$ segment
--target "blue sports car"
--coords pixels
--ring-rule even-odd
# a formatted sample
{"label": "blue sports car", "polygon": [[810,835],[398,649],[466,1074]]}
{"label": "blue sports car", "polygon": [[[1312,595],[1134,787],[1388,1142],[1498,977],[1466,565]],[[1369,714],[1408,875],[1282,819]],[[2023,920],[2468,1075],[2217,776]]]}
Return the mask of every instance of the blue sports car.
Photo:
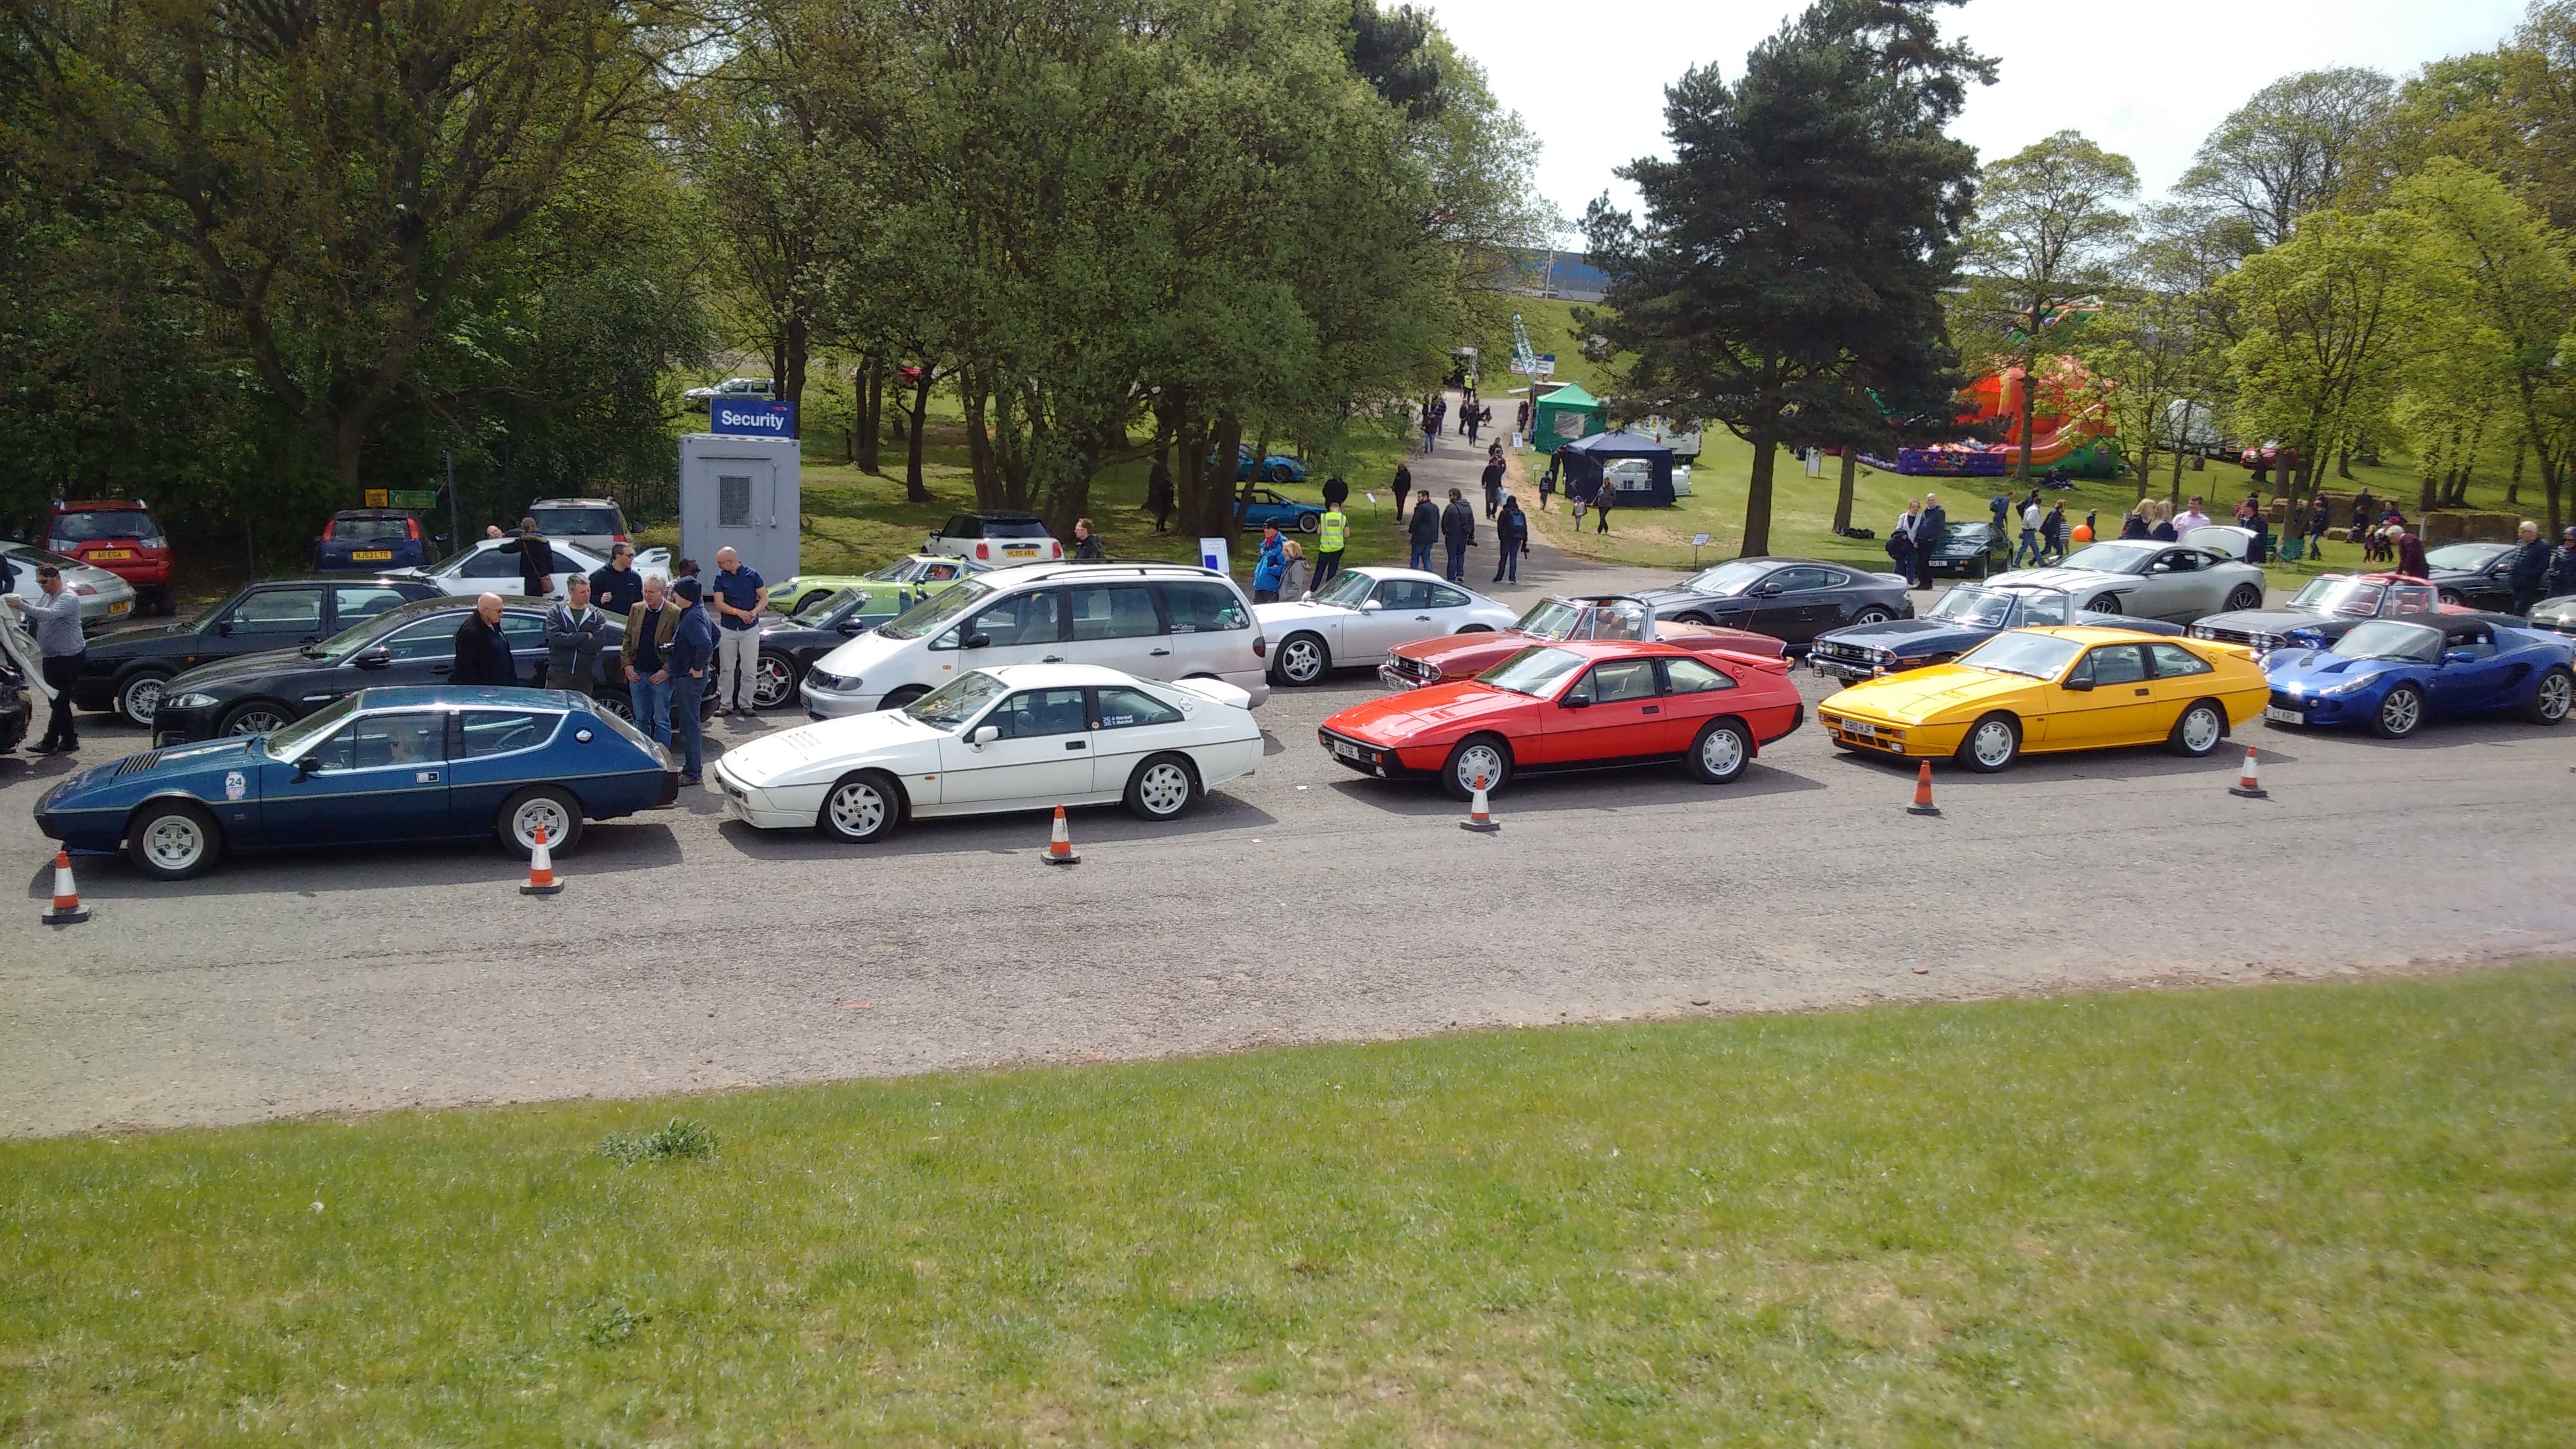
{"label": "blue sports car", "polygon": [[436,686],[362,690],[276,731],[145,752],[82,771],[42,795],[34,810],[40,831],[74,850],[104,854],[123,848],[136,868],[159,879],[182,880],[209,870],[228,849],[351,846],[491,837],[526,854],[542,826],[551,851],[569,850],[580,840],[584,819],[607,819],[676,803],[679,777],[662,749],[621,719],[595,709],[588,699],[562,691]]}
{"label": "blue sports car", "polygon": [[2554,725],[2565,719],[2576,700],[2576,642],[2537,632],[2508,616],[2469,614],[2426,614],[2360,622],[2328,649],[2289,647],[2275,649],[2262,663],[2272,689],[2265,719],[2280,725],[2368,725],[2388,739],[2411,736],[2427,717],[2516,711],[2535,723]]}
{"label": "blue sports car", "polygon": [[1255,488],[1244,491],[1238,500],[1239,528],[1253,531],[1273,524],[1285,532],[1315,533],[1319,530],[1324,511],[1323,504],[1303,502],[1287,498],[1269,489]]}
{"label": "blue sports car", "polygon": [[1238,481],[1301,482],[1306,478],[1306,465],[1292,457],[1281,454],[1257,454],[1250,444],[1240,444],[1238,450]]}

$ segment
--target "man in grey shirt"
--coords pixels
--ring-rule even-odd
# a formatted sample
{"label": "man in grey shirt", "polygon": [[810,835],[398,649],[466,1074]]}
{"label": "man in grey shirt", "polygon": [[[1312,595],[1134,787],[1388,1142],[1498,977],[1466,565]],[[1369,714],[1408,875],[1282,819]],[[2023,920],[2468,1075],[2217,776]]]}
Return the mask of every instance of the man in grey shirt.
{"label": "man in grey shirt", "polygon": [[40,654],[44,680],[54,693],[46,734],[29,752],[37,754],[67,753],[79,748],[71,689],[81,670],[85,650],[78,597],[63,585],[58,567],[46,563],[35,570],[41,592],[34,601],[11,596],[31,630]]}

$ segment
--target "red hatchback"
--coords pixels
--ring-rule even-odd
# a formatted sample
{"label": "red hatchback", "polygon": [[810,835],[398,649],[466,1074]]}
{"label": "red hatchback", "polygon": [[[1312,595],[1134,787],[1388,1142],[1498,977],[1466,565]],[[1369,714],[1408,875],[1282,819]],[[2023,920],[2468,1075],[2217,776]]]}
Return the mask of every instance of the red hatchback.
{"label": "red hatchback", "polygon": [[1490,795],[1522,771],[1570,770],[1678,761],[1704,783],[1728,783],[1739,777],[1761,748],[1802,726],[1806,713],[1785,659],[1681,648],[1655,642],[1569,642],[1525,648],[1473,679],[1446,682],[1371,700],[1333,715],[1318,730],[1322,748],[1346,767],[1383,779],[1435,777],[1455,797],[1468,800],[1481,776]]}
{"label": "red hatchback", "polygon": [[43,548],[114,573],[129,583],[154,612],[166,614],[171,611],[172,557],[165,535],[142,500],[110,500],[56,501],[51,503]]}

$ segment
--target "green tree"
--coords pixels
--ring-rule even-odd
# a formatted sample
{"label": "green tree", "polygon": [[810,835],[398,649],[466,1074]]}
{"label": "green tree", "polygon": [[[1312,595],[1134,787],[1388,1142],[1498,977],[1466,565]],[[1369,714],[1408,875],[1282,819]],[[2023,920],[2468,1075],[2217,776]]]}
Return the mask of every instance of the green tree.
{"label": "green tree", "polygon": [[2297,73],[2268,85],[2235,111],[2205,140],[2177,190],[2231,211],[2246,223],[2257,246],[2275,246],[2292,237],[2303,217],[2330,204],[2357,180],[2353,168],[2375,155],[2371,142],[2381,129],[2392,100],[2392,81],[2376,71],[2347,67]]}

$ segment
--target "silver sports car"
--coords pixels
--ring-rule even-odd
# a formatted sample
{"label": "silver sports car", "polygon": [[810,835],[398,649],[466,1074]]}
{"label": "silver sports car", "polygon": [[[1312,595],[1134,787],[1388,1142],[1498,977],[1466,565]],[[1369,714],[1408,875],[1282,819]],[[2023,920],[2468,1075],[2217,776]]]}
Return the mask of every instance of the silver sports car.
{"label": "silver sports car", "polygon": [[2096,543],[2074,551],[2058,566],[1998,574],[1988,582],[1995,587],[2027,586],[2067,591],[2083,610],[2186,623],[2220,611],[2258,609],[2264,601],[2265,577],[2262,568],[2208,547],[2143,540],[2115,540]]}

